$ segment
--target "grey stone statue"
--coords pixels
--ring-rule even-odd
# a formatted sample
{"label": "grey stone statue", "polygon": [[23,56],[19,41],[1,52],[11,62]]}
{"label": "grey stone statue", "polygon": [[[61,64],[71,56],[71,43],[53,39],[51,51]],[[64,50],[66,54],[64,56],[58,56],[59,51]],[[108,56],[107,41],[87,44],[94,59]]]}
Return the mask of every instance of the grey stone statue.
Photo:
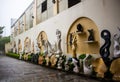
{"label": "grey stone statue", "polygon": [[[115,34],[114,37],[114,58],[116,58],[120,57],[120,34]],[[120,28],[118,28],[119,30],[120,32]]]}
{"label": "grey stone statue", "polygon": [[57,43],[56,41],[57,51],[54,53],[57,55],[62,55],[61,42],[61,31],[57,29],[56,31]]}

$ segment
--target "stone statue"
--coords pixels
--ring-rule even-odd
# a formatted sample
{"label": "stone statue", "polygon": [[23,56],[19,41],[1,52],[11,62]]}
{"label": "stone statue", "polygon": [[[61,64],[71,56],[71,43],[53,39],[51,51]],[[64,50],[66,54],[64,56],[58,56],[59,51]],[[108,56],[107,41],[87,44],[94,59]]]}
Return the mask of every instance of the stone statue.
{"label": "stone statue", "polygon": [[84,74],[89,75],[93,74],[92,73],[92,56],[88,54],[86,54],[86,56],[83,60],[83,68]]}
{"label": "stone statue", "polygon": [[106,66],[109,66],[110,64],[110,58],[109,60],[110,50],[109,49],[111,45],[111,34],[108,30],[104,30],[101,32],[101,36],[105,41],[105,42],[101,48],[100,49],[100,54],[103,59],[104,63],[105,61]]}
{"label": "stone statue", "polygon": [[57,55],[62,55],[61,42],[61,31],[57,29],[56,31],[57,43],[56,41],[57,47],[57,51],[54,53]]}
{"label": "stone statue", "polygon": [[94,41],[94,34],[93,29],[88,29],[89,34],[88,41]]}
{"label": "stone statue", "polygon": [[105,74],[104,76],[104,73],[107,72],[107,67],[104,62],[102,58],[99,58],[95,59],[92,63],[93,70],[98,74],[95,76],[102,78],[104,78]]}
{"label": "stone statue", "polygon": [[[115,34],[113,40],[114,38],[114,58],[116,58],[120,57],[120,34]],[[119,30],[120,32],[120,28],[118,28]]]}
{"label": "stone statue", "polygon": [[63,59],[61,55],[58,60],[58,65],[57,63],[58,68],[57,66],[58,69],[62,69],[62,64],[64,60]]}
{"label": "stone statue", "polygon": [[77,38],[75,34],[73,37],[72,44],[73,56],[73,58],[76,58],[76,54],[77,44]]}
{"label": "stone statue", "polygon": [[22,47],[21,40],[19,40],[18,45],[18,47],[19,59],[22,59]]}
{"label": "stone statue", "polygon": [[78,60],[77,60],[74,58],[72,58],[72,62],[75,67],[74,66],[73,70],[75,73],[79,73]]}
{"label": "stone statue", "polygon": [[46,56],[48,53],[48,41],[49,40],[45,39],[44,34],[41,33],[40,38],[41,39],[37,42],[39,49],[40,47],[40,52],[45,54]]}
{"label": "stone statue", "polygon": [[81,24],[78,24],[77,27],[77,32],[83,32],[83,28]]}
{"label": "stone statue", "polygon": [[113,60],[113,62],[112,62],[110,67],[110,71],[113,75],[113,80],[114,80],[118,82],[120,82],[120,58],[116,58],[118,59]]}

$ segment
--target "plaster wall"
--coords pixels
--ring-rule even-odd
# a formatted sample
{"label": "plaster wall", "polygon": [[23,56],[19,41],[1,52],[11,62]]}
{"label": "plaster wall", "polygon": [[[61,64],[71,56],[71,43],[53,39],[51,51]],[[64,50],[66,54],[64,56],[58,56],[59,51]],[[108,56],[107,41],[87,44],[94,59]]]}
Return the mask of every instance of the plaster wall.
{"label": "plaster wall", "polygon": [[[117,27],[120,27],[120,11],[119,7],[120,3],[120,0],[83,0],[80,3],[66,10],[65,10],[57,15],[53,17],[52,17],[45,21],[41,23],[27,31],[19,35],[14,38],[16,42],[17,43],[18,43],[18,39],[21,39],[22,46],[23,48],[25,38],[28,37],[32,40],[30,41],[33,42],[34,40],[35,46],[35,51],[37,47],[36,41],[38,40],[36,40],[38,36],[41,31],[45,31],[48,37],[49,42],[52,44],[54,44],[56,40],[56,29],[57,29],[61,30],[62,34],[62,49],[64,54],[66,54],[67,50],[66,42],[67,36],[68,31],[73,22],[77,19],[81,17],[86,17],[90,19],[95,23],[98,28],[99,32],[98,34],[100,37],[100,34],[103,29],[107,29],[111,32],[112,38],[111,37],[112,45],[110,51],[112,57],[113,51],[113,36],[115,33],[119,33]],[[101,47],[104,43],[104,41],[101,37],[100,39],[100,45]]]}

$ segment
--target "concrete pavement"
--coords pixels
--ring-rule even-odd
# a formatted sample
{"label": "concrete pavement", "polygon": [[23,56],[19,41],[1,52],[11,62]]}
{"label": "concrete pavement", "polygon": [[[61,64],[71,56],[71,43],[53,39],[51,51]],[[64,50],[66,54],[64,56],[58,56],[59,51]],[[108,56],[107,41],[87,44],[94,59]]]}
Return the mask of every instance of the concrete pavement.
{"label": "concrete pavement", "polygon": [[61,71],[48,68],[38,65],[37,65],[23,61],[8,57],[0,55],[0,82],[101,82],[97,80],[96,80],[86,77],[80,76],[73,74],[72,74],[65,72]]}

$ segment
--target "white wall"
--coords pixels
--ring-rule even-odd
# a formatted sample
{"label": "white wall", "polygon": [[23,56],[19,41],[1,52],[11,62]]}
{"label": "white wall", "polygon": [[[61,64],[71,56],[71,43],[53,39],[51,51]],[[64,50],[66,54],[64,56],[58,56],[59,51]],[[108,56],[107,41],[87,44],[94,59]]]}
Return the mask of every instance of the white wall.
{"label": "white wall", "polygon": [[[118,25],[120,28],[120,11],[119,7],[120,3],[120,0],[82,0],[82,2],[66,10],[51,18],[43,22],[32,28],[24,33],[21,34],[16,37],[15,36],[16,43],[18,43],[18,39],[21,39],[22,43],[22,45],[24,45],[24,41],[26,37],[27,37],[31,38],[31,42],[33,41],[35,42],[35,46],[37,45],[36,43],[36,39],[38,35],[41,31],[45,31],[48,37],[48,40],[52,43],[54,43],[56,39],[56,33],[55,35],[56,29],[57,29],[61,30],[62,34],[62,49],[66,54],[66,39],[67,33],[71,25],[77,18],[82,17],[87,17],[91,19],[95,22],[98,27],[100,34],[103,29],[107,29],[111,32],[112,36],[111,41],[112,39],[111,53],[112,56],[113,48],[113,34],[115,33],[119,33],[119,31],[117,29]],[[104,41],[102,38],[101,41],[101,47],[104,43]]]}

